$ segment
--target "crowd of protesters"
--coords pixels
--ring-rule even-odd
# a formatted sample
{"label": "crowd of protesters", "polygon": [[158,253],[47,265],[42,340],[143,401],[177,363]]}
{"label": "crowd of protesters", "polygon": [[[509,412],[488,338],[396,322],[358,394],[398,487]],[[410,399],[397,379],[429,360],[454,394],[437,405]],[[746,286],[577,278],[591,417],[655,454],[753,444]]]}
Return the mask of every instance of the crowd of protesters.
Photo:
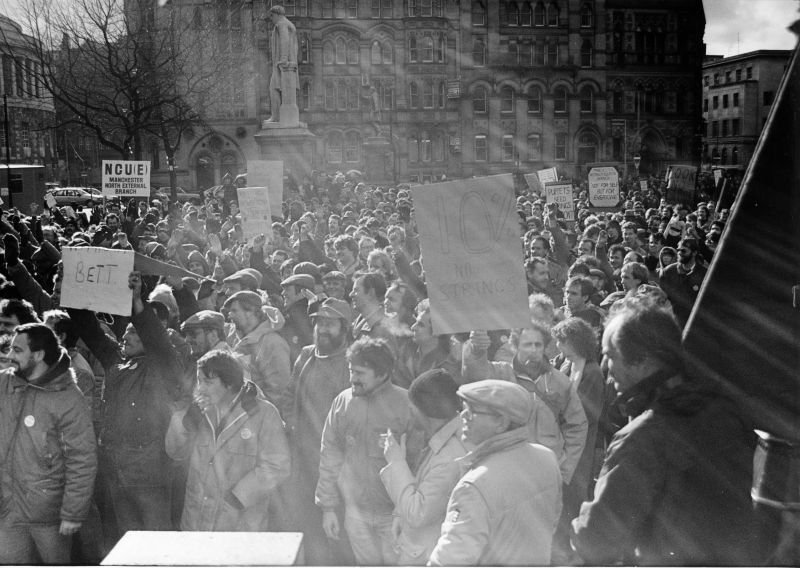
{"label": "crowd of protesters", "polygon": [[[4,210],[0,224],[4,250],[0,299],[0,454],[0,563],[97,563],[127,530],[301,531],[306,564],[414,565],[749,564],[753,550],[749,504],[751,437],[732,406],[686,363],[679,338],[724,228],[727,211],[717,212],[714,203],[669,204],[659,180],[624,187],[620,209],[595,212],[582,189],[575,193],[575,223],[531,189],[518,192],[521,258],[528,284],[530,325],[523,329],[480,330],[447,336],[433,334],[424,265],[409,187],[375,187],[337,173],[288,192],[271,237],[244,241],[234,189],[186,203],[109,200],[104,206],[47,208],[39,216]],[[61,250],[68,245],[128,249],[187,270],[186,276],[133,272],[129,278],[131,318],[61,307]]]}

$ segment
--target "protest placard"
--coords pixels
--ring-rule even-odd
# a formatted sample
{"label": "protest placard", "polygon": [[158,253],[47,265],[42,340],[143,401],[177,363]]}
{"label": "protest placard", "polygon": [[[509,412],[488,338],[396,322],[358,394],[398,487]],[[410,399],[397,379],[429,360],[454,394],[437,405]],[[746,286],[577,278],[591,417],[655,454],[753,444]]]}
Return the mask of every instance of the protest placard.
{"label": "protest placard", "polygon": [[609,166],[592,167],[588,174],[588,192],[590,205],[593,207],[616,207],[620,201],[619,178],[619,173],[616,168]]}
{"label": "protest placard", "polygon": [[150,197],[150,180],[151,166],[149,161],[102,160],[102,191],[103,195],[112,197],[116,196],[123,197]]}
{"label": "protest placard", "polygon": [[667,200],[672,203],[682,203],[691,205],[694,197],[697,167],[690,165],[670,165],[668,171]]}
{"label": "protest placard", "polygon": [[56,199],[55,198],[52,194],[49,193],[45,195],[45,200],[48,208],[50,209],[54,209],[57,205]]}
{"label": "protest placard", "polygon": [[641,191],[648,191],[648,181],[646,180],[640,180],[640,187]]}
{"label": "protest placard", "polygon": [[550,182],[545,184],[546,203],[557,203],[559,210],[564,213],[564,219],[568,221],[575,221],[575,213],[573,193],[573,189],[571,181],[558,181],[556,182]]}
{"label": "protest placard", "polygon": [[544,187],[546,183],[551,182],[558,181],[558,176],[556,167],[551,167],[553,168],[549,168],[537,171],[537,174],[541,187]]}
{"label": "protest placard", "polygon": [[237,189],[243,236],[248,242],[252,242],[254,238],[262,234],[269,238],[272,236],[272,226],[270,202],[268,195],[267,187],[247,187]]}
{"label": "protest placard", "polygon": [[127,316],[131,315],[131,293],[128,287],[128,277],[134,266],[134,250],[119,250],[96,247],[64,247],[62,251],[63,273],[60,306]]}
{"label": "protest placard", "polygon": [[268,192],[269,202],[275,209],[276,215],[281,216],[281,205],[283,202],[283,161],[253,160],[248,160],[247,182],[249,187],[266,187]]}
{"label": "protest placard", "polygon": [[542,187],[540,183],[539,178],[537,173],[531,173],[529,174],[524,174],[524,178],[530,190],[535,193],[540,194],[543,192]]}
{"label": "protest placard", "polygon": [[719,187],[720,180],[722,177],[722,170],[720,169],[715,169],[713,170],[714,182],[715,186]]}
{"label": "protest placard", "polygon": [[430,298],[432,326],[435,334],[522,327],[528,324],[527,290],[519,232],[512,173],[493,176],[426,185],[411,188]]}

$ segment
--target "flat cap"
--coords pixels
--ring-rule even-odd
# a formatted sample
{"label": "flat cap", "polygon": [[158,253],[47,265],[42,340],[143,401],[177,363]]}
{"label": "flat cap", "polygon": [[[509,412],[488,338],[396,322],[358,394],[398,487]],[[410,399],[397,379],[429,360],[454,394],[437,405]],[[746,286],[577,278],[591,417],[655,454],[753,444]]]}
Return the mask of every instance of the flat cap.
{"label": "flat cap", "polygon": [[225,319],[222,313],[209,310],[204,310],[197,312],[185,320],[181,326],[181,332],[191,328],[197,328],[216,329],[222,331],[224,330]]}
{"label": "flat cap", "polygon": [[294,274],[281,282],[281,286],[284,287],[292,285],[297,286],[308,289],[313,291],[315,286],[315,280],[312,275],[304,274]]}
{"label": "flat cap", "polygon": [[331,271],[327,273],[322,278],[323,282],[327,280],[340,280],[344,282],[348,279],[345,274],[339,271]]}
{"label": "flat cap", "polygon": [[346,301],[333,298],[326,298],[319,306],[319,307],[315,313],[310,314],[310,317],[324,317],[344,319],[348,325],[351,323],[353,318],[351,306]]}
{"label": "flat cap", "polygon": [[240,270],[223,279],[223,283],[239,283],[242,287],[250,290],[254,290],[258,288],[258,281],[249,271]]}
{"label": "flat cap", "polygon": [[259,309],[264,306],[264,300],[262,296],[255,292],[244,290],[242,290],[231,295],[224,303],[223,308],[227,310],[233,302],[238,302],[243,306],[252,310]]}
{"label": "flat cap", "polygon": [[462,385],[457,392],[458,396],[467,402],[481,405],[490,409],[500,415],[507,417],[511,422],[522,425],[527,424],[530,420],[533,409],[533,404],[530,393],[521,386],[507,381],[488,379]]}

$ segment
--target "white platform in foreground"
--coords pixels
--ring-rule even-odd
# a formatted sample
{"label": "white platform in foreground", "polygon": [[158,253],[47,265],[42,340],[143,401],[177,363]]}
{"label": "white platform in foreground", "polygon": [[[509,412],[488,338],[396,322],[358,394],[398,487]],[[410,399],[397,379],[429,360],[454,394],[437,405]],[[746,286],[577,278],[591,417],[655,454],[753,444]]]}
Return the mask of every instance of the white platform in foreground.
{"label": "white platform in foreground", "polygon": [[161,531],[128,531],[100,564],[105,566],[286,566],[302,562],[302,533],[288,532],[186,532]]}

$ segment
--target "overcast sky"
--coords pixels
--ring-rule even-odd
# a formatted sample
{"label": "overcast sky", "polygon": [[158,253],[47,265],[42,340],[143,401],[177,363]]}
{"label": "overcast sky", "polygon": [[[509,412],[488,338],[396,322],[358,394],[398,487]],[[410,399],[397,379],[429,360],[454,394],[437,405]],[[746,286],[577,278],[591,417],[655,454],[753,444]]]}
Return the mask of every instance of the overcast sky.
{"label": "overcast sky", "polygon": [[[795,36],[786,29],[792,22],[800,18],[800,0],[703,0],[706,18],[705,42],[708,54],[730,56],[762,49],[792,49],[796,44]],[[0,13],[14,17],[25,0],[0,0]]]}

